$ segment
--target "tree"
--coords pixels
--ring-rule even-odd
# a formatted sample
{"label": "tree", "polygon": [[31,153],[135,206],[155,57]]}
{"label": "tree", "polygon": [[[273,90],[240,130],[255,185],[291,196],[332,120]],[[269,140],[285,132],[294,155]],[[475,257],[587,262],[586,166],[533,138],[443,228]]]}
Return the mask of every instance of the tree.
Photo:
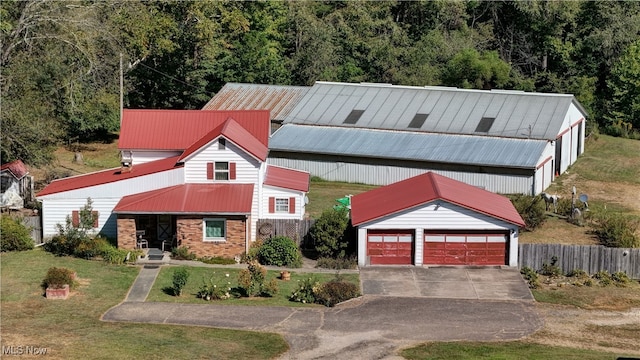
{"label": "tree", "polygon": [[612,97],[610,106],[611,112],[607,114],[607,118],[611,123],[622,122],[630,124],[636,129],[640,131],[640,39],[628,47],[617,62],[613,66],[611,72],[611,76],[607,82]]}
{"label": "tree", "polygon": [[464,49],[453,57],[447,64],[443,76],[443,81],[445,85],[454,86],[465,88],[487,89],[498,88],[503,88],[509,81],[510,66],[499,58],[497,52],[484,52],[481,54],[477,51],[473,49]]}

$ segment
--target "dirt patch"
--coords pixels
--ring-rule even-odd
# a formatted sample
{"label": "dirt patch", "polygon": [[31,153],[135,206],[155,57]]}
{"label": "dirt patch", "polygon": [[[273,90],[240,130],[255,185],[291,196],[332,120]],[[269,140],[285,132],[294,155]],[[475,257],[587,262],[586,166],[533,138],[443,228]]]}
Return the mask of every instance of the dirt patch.
{"label": "dirt patch", "polygon": [[558,182],[549,188],[549,192],[570,199],[571,195],[572,187],[575,186],[578,194],[587,194],[590,201],[599,201],[616,205],[632,210],[635,213],[640,215],[640,184],[615,183],[589,180],[584,179],[576,173],[567,172]]}
{"label": "dirt patch", "polygon": [[589,349],[631,355],[640,355],[640,337],[636,335],[640,334],[640,307],[624,311],[584,310],[569,306],[538,303],[537,308],[545,323],[543,329],[528,337],[526,341],[547,345]]}

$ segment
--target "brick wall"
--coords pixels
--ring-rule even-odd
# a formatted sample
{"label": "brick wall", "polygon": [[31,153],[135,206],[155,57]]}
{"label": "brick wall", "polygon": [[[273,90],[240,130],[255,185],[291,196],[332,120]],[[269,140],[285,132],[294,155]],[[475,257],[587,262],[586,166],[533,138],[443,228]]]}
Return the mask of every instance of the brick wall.
{"label": "brick wall", "polygon": [[135,219],[133,215],[118,215],[117,224],[117,242],[118,248],[125,249],[130,249],[132,250],[136,249],[136,228]]}
{"label": "brick wall", "polygon": [[226,226],[227,228],[226,241],[222,242],[207,242],[203,241],[203,218],[196,216],[179,216],[177,219],[177,235],[179,246],[187,246],[191,252],[195,253],[198,257],[213,256],[232,258],[237,255],[241,255],[245,250],[246,228],[246,221],[244,216],[231,217],[227,217]]}

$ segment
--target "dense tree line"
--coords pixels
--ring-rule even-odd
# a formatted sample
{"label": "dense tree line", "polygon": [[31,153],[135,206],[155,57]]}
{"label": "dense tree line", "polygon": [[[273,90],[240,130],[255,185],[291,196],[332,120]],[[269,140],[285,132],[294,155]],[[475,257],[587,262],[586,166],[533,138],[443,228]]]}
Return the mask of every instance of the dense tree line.
{"label": "dense tree line", "polygon": [[622,136],[636,136],[640,125],[640,2],[580,1],[365,1],[162,1],[140,2],[125,0],[85,1],[0,1],[2,121],[2,162],[20,158],[34,165],[49,162],[52,148],[62,143],[102,139],[119,129],[120,62],[122,53],[124,81],[124,107],[135,108],[199,109],[227,82],[239,82],[311,86],[315,81],[376,82],[409,85],[438,85],[485,89],[497,88],[574,94],[590,113],[590,125],[598,124],[601,130]]}

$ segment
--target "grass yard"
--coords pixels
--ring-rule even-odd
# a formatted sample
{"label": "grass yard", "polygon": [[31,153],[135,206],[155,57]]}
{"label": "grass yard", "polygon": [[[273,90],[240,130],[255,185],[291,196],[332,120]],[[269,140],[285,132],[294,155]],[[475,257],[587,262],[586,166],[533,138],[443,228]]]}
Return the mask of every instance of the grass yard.
{"label": "grass yard", "polygon": [[516,341],[514,342],[478,343],[472,342],[449,342],[427,343],[403,350],[401,354],[404,358],[413,360],[426,359],[434,360],[441,359],[485,359],[518,360],[524,359],[531,360],[564,359],[592,360],[615,359],[619,356],[611,353],[582,349],[578,349],[566,347],[552,346],[528,343],[523,341]]}
{"label": "grass yard", "polygon": [[[179,297],[172,295],[170,290],[172,283],[172,277],[176,266],[165,266],[161,270],[146,301],[156,302],[197,303],[202,304],[208,302],[195,296],[203,282],[214,277],[216,285],[232,289],[231,294],[237,293],[237,280],[240,269],[234,268],[212,267],[189,267],[189,280],[183,291],[183,295]],[[291,307],[310,306],[323,306],[315,304],[305,304],[289,301],[289,297],[299,285],[299,281],[312,277],[322,283],[334,279],[337,275],[330,273],[311,273],[291,271],[291,280],[285,281],[279,279],[279,272],[270,270],[267,274],[267,282],[276,277],[279,291],[275,297],[242,297],[238,298],[232,297],[228,299],[215,301],[215,304],[260,306],[287,306]],[[359,285],[359,274],[340,274],[344,279]],[[229,277],[224,276],[229,273]]]}
{"label": "grass yard", "polygon": [[[33,346],[47,349],[46,358],[51,359],[87,359],[192,358],[259,359],[271,359],[288,350],[288,345],[280,335],[270,333],[241,331],[167,325],[105,323],[99,320],[104,312],[122,301],[139,271],[139,267],[110,265],[97,261],[90,261],[68,257],[56,257],[39,249],[15,253],[1,253],[0,261],[2,267],[0,296],[2,334],[1,343],[3,347]],[[67,300],[47,300],[44,296],[40,284],[48,268],[53,266],[71,268],[77,272],[80,285]]]}
{"label": "grass yard", "polygon": [[348,195],[355,195],[378,187],[380,186],[324,181],[313,178],[310,184],[310,190],[308,194],[309,204],[305,207],[311,218],[317,218],[321,215],[323,211],[334,208],[332,207],[338,204],[335,200]]}
{"label": "grass yard", "polygon": [[[633,281],[625,287],[619,287],[614,285],[610,285],[606,287],[598,286],[577,286],[566,284],[561,286],[553,285],[543,285],[537,289],[532,289],[532,293],[537,302],[564,305],[571,305],[582,309],[593,310],[595,309],[617,311],[627,310],[631,308],[640,308],[640,283],[637,281]],[[638,324],[640,330],[640,324]]]}

